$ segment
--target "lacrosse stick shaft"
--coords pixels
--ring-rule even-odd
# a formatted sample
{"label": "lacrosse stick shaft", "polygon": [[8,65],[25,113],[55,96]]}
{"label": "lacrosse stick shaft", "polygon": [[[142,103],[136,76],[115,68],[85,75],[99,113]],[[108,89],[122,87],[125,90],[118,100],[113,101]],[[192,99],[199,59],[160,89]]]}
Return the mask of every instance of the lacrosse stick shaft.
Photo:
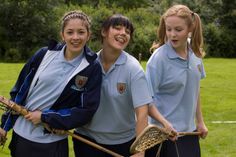
{"label": "lacrosse stick shaft", "polygon": [[[63,132],[68,135],[71,136],[76,139],[89,145],[93,147],[109,154],[115,157],[123,157],[123,156],[112,151],[95,143],[88,140],[84,138],[69,131],[65,131],[65,129]],[[28,114],[28,110],[27,110],[19,105],[1,96],[0,97],[0,102],[4,104],[5,104],[5,106],[20,114],[24,116]],[[48,128],[47,125],[48,124],[42,123],[42,125],[46,128]]]}
{"label": "lacrosse stick shaft", "polygon": [[189,135],[200,135],[202,133],[198,132],[178,132],[178,135],[184,136]]}
{"label": "lacrosse stick shaft", "polygon": [[111,155],[115,157],[125,157],[112,151],[101,146],[86,139],[80,136],[75,134],[68,131],[66,131],[66,133],[76,139],[89,145],[98,149]]}

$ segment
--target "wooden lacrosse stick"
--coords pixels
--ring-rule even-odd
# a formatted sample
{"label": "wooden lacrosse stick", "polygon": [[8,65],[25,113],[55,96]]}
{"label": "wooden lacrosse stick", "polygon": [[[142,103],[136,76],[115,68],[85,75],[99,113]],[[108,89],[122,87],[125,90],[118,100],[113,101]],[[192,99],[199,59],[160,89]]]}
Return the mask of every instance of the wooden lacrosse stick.
{"label": "wooden lacrosse stick", "polygon": [[[130,148],[130,152],[133,154],[135,153],[142,152],[160,143],[161,143],[169,138],[169,137],[174,136],[173,134],[168,132],[163,128],[160,127],[156,125],[150,125],[146,127],[142,132],[136,139],[133,143]],[[178,132],[179,137],[180,136],[191,135],[200,135],[200,132]]]}
{"label": "wooden lacrosse stick", "polygon": [[[91,146],[98,149],[111,155],[115,157],[123,157],[123,156],[112,151],[95,143],[88,140],[84,138],[69,131],[64,130],[60,130],[60,134],[65,134],[69,135],[74,138]],[[0,106],[3,106],[10,109],[19,114],[24,116],[28,114],[28,111],[26,109],[12,101],[2,96],[0,96]],[[51,130],[46,123],[42,123],[42,124],[47,130],[51,131]],[[55,129],[52,129],[52,133],[53,131]]]}
{"label": "wooden lacrosse stick", "polygon": [[[2,136],[1,138],[0,136],[0,147],[1,145],[3,149],[4,147],[4,146],[7,140],[7,137],[6,136]],[[4,134],[4,130],[0,128],[0,134],[4,135],[2,134]]]}

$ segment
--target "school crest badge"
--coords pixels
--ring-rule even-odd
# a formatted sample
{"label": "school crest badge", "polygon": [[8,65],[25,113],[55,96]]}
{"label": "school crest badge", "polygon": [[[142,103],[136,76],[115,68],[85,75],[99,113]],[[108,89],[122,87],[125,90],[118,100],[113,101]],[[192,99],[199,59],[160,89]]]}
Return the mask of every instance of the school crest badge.
{"label": "school crest badge", "polygon": [[117,91],[121,94],[123,94],[126,90],[126,83],[117,83]]}
{"label": "school crest badge", "polygon": [[201,71],[201,65],[199,63],[197,66],[199,72],[201,73],[202,69]]}
{"label": "school crest badge", "polygon": [[86,83],[88,79],[89,78],[84,76],[78,75],[77,75],[75,79],[75,84],[78,89],[79,89],[83,88]]}

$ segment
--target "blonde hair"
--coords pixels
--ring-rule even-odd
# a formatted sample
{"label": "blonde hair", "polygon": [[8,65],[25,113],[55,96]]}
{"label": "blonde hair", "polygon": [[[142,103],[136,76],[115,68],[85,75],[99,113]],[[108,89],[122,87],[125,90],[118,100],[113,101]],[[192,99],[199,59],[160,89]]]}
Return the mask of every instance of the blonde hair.
{"label": "blonde hair", "polygon": [[159,42],[158,43],[154,43],[150,49],[150,51],[152,51],[157,48],[163,45],[168,40],[166,34],[166,30],[165,21],[167,17],[173,16],[177,16],[184,19],[186,22],[189,28],[192,28],[192,34],[190,44],[191,47],[196,56],[200,57],[200,58],[204,57],[205,53],[202,48],[203,48],[203,38],[202,31],[201,20],[198,14],[190,10],[187,6],[183,5],[174,5],[165,12],[162,16],[160,20],[159,28],[158,29],[157,34],[159,38]]}

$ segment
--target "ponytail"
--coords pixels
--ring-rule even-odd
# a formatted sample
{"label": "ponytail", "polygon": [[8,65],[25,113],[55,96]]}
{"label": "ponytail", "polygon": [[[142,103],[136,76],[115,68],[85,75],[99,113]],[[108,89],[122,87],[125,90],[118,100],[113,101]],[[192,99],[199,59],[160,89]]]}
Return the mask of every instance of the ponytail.
{"label": "ponytail", "polygon": [[197,56],[201,58],[203,58],[205,56],[205,52],[203,50],[203,42],[202,27],[200,18],[198,14],[196,13],[192,13],[193,25],[193,29],[192,33],[191,42],[190,44],[193,51],[196,55]]}

